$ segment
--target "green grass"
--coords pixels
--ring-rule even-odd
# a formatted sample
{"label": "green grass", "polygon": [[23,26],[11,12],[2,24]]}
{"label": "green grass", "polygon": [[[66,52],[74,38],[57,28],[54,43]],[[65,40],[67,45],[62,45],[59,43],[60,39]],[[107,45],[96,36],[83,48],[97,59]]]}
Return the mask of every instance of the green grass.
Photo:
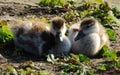
{"label": "green grass", "polygon": [[105,63],[97,67],[99,69],[97,70],[104,71],[105,71],[111,68],[115,67],[116,69],[120,69],[120,60],[119,60],[117,55],[115,51],[116,50],[109,50],[107,46],[105,46],[102,48],[102,52],[101,53],[104,58],[108,58],[106,59],[110,62],[109,63]]}
{"label": "green grass", "polygon": [[9,28],[7,27],[6,23],[3,22],[5,21],[1,21],[0,26],[1,26],[0,29],[0,45],[7,45],[11,44],[11,43],[13,40],[13,35]]}
{"label": "green grass", "polygon": [[39,5],[42,6],[55,7],[60,7],[64,5],[66,1],[67,0],[40,0]]}
{"label": "green grass", "polygon": [[76,54],[70,54],[70,57],[68,61],[67,59],[67,63],[64,63],[61,67],[62,71],[64,75],[73,75],[71,74],[80,75],[95,75],[90,69],[87,65],[89,63],[90,59],[82,54],[74,55]]}
{"label": "green grass", "polygon": [[109,37],[109,40],[114,41],[116,40],[115,33],[110,29],[106,29],[106,31]]}
{"label": "green grass", "polygon": [[[24,64],[14,67],[15,66],[10,65],[6,67],[5,68],[1,73],[0,71],[0,74],[5,75],[51,75],[51,74],[42,70],[41,69],[37,70],[34,68],[36,67],[32,61],[28,61],[24,62]],[[16,69],[16,67],[17,67],[17,68]]]}

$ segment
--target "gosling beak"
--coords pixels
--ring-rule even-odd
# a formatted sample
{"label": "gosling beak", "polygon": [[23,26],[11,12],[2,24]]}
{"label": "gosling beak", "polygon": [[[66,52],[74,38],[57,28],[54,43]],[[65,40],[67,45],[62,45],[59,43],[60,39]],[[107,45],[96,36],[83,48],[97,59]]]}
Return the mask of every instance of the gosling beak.
{"label": "gosling beak", "polygon": [[82,30],[80,31],[79,32],[75,38],[74,40],[76,41],[84,37],[85,35]]}
{"label": "gosling beak", "polygon": [[60,42],[63,41],[61,32],[57,32],[56,35],[56,41]]}

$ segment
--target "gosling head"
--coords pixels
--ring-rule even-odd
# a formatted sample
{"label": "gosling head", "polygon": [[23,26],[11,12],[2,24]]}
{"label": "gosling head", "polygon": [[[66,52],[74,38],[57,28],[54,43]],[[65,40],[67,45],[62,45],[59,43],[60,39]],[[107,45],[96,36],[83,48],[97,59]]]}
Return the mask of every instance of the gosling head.
{"label": "gosling head", "polygon": [[99,23],[96,19],[92,18],[86,18],[84,19],[83,19],[80,26],[80,30],[77,36],[76,35],[75,41],[79,40],[80,39],[89,34],[94,33],[98,33],[100,29],[99,27]]}
{"label": "gosling head", "polygon": [[62,38],[65,34],[66,30],[65,21],[63,18],[59,17],[54,17],[56,18],[53,18],[51,22],[52,24],[51,31],[55,37],[57,41],[63,41],[63,38]]}

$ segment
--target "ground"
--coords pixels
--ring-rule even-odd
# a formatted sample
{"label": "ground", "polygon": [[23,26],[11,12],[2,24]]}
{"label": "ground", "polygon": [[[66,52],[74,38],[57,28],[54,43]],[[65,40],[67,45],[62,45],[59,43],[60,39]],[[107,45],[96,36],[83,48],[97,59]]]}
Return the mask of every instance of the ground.
{"label": "ground", "polygon": [[[19,0],[0,0],[0,19],[9,19],[14,17],[15,18],[25,18],[34,17],[34,16],[38,18],[44,17],[48,19],[52,18],[52,17],[57,15],[59,11],[60,12],[63,11],[64,13],[64,10],[60,9],[53,9],[51,10],[56,10],[55,12],[51,12],[50,9],[46,8],[41,8],[37,5],[39,2],[39,0],[21,0],[23,1]],[[45,59],[39,59],[38,57],[25,53],[21,57],[24,59],[18,59],[14,56],[12,56],[12,52],[14,51],[9,52],[9,53],[5,51],[7,49],[2,49],[4,50],[0,50],[0,53],[3,55],[4,59],[1,59],[0,62],[0,72],[1,72],[3,68],[9,65],[17,66],[22,64],[26,61],[28,61],[32,60],[34,64],[37,68],[38,69],[44,70],[54,75],[61,75],[60,71],[58,67],[60,65],[54,65],[45,61],[43,60]],[[119,56],[120,48],[120,29],[116,30],[114,30],[116,35],[117,39],[116,41],[112,41],[111,44],[111,48],[115,50],[117,50]],[[97,69],[95,67],[100,64],[107,61],[105,60],[107,59],[101,58],[92,58],[89,65],[92,66],[93,70]],[[115,71],[111,71],[103,73],[99,73],[96,71],[95,71],[97,75],[119,75],[120,72]],[[108,0],[112,3],[110,4],[113,4],[117,6],[119,6],[120,2],[119,0]]]}

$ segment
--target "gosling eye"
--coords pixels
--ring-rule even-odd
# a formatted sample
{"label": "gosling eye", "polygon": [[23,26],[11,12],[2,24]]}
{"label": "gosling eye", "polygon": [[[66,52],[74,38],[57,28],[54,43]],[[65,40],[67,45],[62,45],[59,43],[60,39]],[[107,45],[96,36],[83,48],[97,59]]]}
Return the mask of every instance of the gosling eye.
{"label": "gosling eye", "polygon": [[89,24],[85,27],[87,28],[91,28],[89,27],[93,26],[92,22],[91,24]]}
{"label": "gosling eye", "polygon": [[91,25],[87,25],[86,28],[90,28]]}

